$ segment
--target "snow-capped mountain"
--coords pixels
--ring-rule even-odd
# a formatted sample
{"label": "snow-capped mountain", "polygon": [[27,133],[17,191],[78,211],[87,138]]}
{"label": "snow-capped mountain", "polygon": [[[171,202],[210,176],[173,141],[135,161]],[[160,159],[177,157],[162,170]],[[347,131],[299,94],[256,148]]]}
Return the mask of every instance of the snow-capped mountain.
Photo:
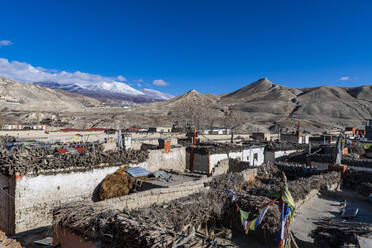
{"label": "snow-capped mountain", "polygon": [[36,84],[46,87],[54,89],[58,89],[80,94],[98,99],[102,101],[121,102],[130,102],[141,103],[148,102],[169,100],[174,97],[172,95],[155,90],[150,89],[146,89],[138,90],[122,82],[113,81],[111,82],[104,81],[102,82],[94,83],[87,85],[88,84],[81,85],[74,83],[67,83],[45,82],[36,82]]}
{"label": "snow-capped mountain", "polygon": [[141,95],[145,95],[144,93],[140,91],[135,89],[124,83],[120,82],[113,81],[111,82],[100,82],[95,85],[96,86],[91,87],[91,90],[98,91],[99,91],[103,90],[115,93],[130,95],[136,95],[134,96]]}
{"label": "snow-capped mountain", "polygon": [[32,65],[24,62],[14,61],[10,61],[0,57],[0,76],[5,78],[24,83],[33,83],[50,88],[57,89],[93,97],[102,101],[117,102],[133,102],[137,103],[148,102],[163,100],[167,100],[173,97],[173,96],[154,90],[145,89],[141,90],[136,89],[123,82],[127,79],[120,75],[116,77],[107,77],[96,74],[86,73],[79,71],[72,72],[53,70],[49,70],[45,68],[32,66]]}
{"label": "snow-capped mountain", "polygon": [[173,98],[174,96],[170,94],[164,93],[156,90],[145,88],[141,90],[141,92],[148,96],[150,96],[154,98],[154,99],[161,100],[169,100]]}

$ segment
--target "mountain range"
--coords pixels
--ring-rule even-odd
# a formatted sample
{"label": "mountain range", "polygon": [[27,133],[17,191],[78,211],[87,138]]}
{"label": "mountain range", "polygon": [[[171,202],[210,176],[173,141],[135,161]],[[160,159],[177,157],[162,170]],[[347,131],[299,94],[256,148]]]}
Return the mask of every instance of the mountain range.
{"label": "mountain range", "polygon": [[361,127],[365,124],[365,119],[372,117],[372,86],[348,87],[323,86],[312,88],[295,89],[277,84],[273,83],[268,78],[263,78],[235,91],[230,93],[218,96],[210,94],[201,94],[193,89],[185,94],[167,101],[144,104],[134,107],[137,113],[142,113],[156,112],[157,114],[164,113],[168,113],[164,117],[171,119],[172,116],[176,118],[175,110],[182,108],[189,108],[193,105],[202,106],[208,108],[208,116],[213,116],[217,120],[213,123],[220,126],[224,125],[224,121],[226,111],[232,111],[237,113],[241,117],[242,121],[241,126],[242,130],[257,131],[284,129],[295,130],[298,120],[302,121],[301,127],[310,131],[322,129],[327,130],[334,128],[348,126]]}
{"label": "mountain range", "polygon": [[96,82],[92,82],[89,84],[79,84],[79,82],[60,83],[54,82],[46,81],[44,82],[35,82],[35,84],[53,89],[57,89],[79,94],[98,99],[102,102],[109,102],[125,104],[150,102],[168,100],[174,97],[172,95],[155,90],[151,89],[144,89],[138,90],[122,82],[113,81],[109,82],[104,81]]}
{"label": "mountain range", "polygon": [[[75,84],[70,85],[53,83],[23,84],[4,79],[0,86],[0,96],[8,94],[23,99],[24,104],[8,105],[10,115],[15,116],[11,109],[21,109],[29,111],[42,111],[59,112],[62,120],[58,121],[56,116],[57,123],[67,123],[67,126],[75,126],[83,124],[89,127],[115,127],[112,125],[133,126],[171,125],[176,121],[181,121],[189,111],[199,111],[196,115],[207,120],[215,126],[223,127],[228,121],[228,112],[234,112],[241,120],[239,131],[277,131],[278,128],[291,130],[295,130],[298,120],[301,120],[301,127],[309,132],[325,130],[347,126],[362,127],[366,119],[372,117],[372,85],[353,87],[319,86],[321,87],[295,89],[273,83],[267,78],[263,78],[233,92],[221,95],[205,94],[192,90],[180,96],[172,98],[166,94],[149,89],[137,90],[121,83],[117,84],[110,84],[100,83],[90,87],[80,87]],[[103,112],[100,107],[107,98],[127,99],[128,102],[142,102],[142,104],[132,105],[128,108],[106,108]],[[79,115],[68,114],[67,112],[79,112]],[[84,110],[87,106],[91,107],[88,112]],[[23,119],[19,114],[17,118]],[[39,85],[50,87],[46,88]]]}
{"label": "mountain range", "polygon": [[56,90],[48,88],[35,84],[28,84],[16,82],[2,78],[0,78],[0,111],[4,108],[8,109],[11,111],[17,110],[40,111],[46,112],[50,111],[59,112],[63,112],[67,111],[72,112],[84,111],[88,107],[100,106],[100,102],[98,100],[78,94],[71,93],[63,90]]}

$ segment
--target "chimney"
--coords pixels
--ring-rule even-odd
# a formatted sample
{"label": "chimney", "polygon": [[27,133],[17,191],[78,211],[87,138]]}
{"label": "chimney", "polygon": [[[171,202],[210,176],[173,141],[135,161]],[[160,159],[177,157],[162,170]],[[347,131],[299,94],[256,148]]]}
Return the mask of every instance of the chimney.
{"label": "chimney", "polygon": [[196,146],[196,142],[197,144],[196,139],[196,135],[197,137],[196,132],[196,128],[194,128],[193,135],[192,145],[195,146]]}

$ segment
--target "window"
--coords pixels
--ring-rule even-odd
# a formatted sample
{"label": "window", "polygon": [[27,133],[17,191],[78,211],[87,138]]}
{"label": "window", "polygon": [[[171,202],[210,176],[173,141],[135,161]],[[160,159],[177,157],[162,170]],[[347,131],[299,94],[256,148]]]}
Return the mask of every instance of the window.
{"label": "window", "polygon": [[258,160],[258,153],[254,153],[254,158],[252,159],[257,160]]}

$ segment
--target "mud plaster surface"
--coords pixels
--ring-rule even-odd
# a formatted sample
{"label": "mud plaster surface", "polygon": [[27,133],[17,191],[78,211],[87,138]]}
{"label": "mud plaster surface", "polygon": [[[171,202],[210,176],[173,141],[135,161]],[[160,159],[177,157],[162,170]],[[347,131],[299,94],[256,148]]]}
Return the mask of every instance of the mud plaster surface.
{"label": "mud plaster surface", "polygon": [[[316,228],[315,222],[325,217],[330,217],[341,220],[339,213],[340,208],[340,204],[344,202],[344,198],[337,198],[325,196],[316,196],[311,200],[307,202],[303,205],[301,209],[297,210],[291,228],[296,238],[297,238],[303,241],[312,243],[314,241],[310,236],[311,231]],[[354,199],[346,199],[348,206],[356,207],[359,208],[359,213],[357,217],[350,221],[357,222],[363,222],[372,223],[372,205],[362,201]]]}

